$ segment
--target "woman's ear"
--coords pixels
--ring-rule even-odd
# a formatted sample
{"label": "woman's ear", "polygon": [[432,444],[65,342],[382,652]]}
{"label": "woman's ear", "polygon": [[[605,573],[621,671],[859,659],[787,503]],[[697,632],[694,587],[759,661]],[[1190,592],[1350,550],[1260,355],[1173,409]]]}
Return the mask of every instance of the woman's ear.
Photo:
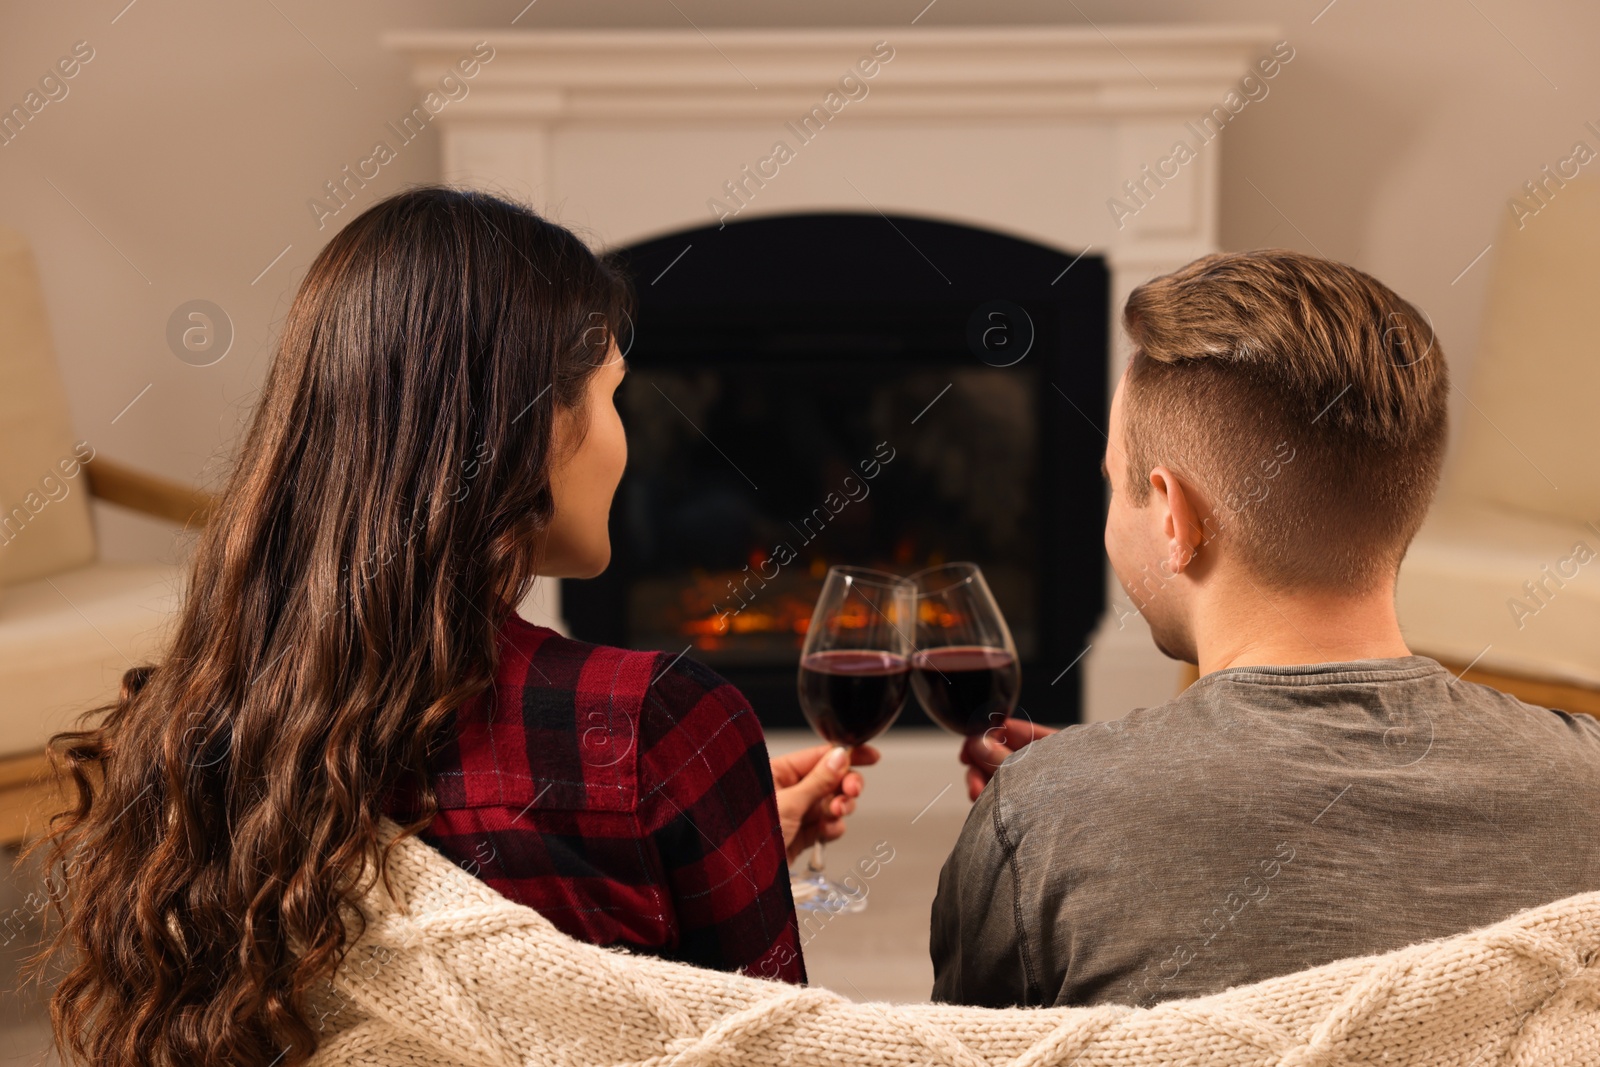
{"label": "woman's ear", "polygon": [[571,458],[576,449],[577,442],[576,437],[579,428],[578,421],[573,410],[552,402],[551,429],[549,455],[549,473],[553,482],[559,472]]}

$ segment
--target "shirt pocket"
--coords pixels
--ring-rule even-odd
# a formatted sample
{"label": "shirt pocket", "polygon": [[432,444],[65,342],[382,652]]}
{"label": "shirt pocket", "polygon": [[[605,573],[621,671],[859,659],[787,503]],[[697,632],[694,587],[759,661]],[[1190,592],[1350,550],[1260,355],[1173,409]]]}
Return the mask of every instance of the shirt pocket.
{"label": "shirt pocket", "polygon": [[521,744],[528,770],[525,781],[505,783],[511,795],[500,803],[520,802],[534,810],[630,812],[636,809],[639,754],[639,712],[648,684],[652,656],[599,646],[590,653],[568,686],[528,685],[521,691]]}

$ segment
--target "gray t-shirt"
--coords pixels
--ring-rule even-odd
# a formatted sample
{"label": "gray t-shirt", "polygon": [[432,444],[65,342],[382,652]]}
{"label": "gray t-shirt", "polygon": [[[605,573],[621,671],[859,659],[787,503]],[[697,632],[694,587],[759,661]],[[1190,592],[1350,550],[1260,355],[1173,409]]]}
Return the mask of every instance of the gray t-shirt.
{"label": "gray t-shirt", "polygon": [[1430,657],[1409,657],[1308,665],[1235,667],[1207,674],[1174,700],[1110,723],[1074,726],[1022,748],[1005,762],[975,803],[940,876],[930,924],[935,1000],[986,1006],[1136,1004],[1207,994],[1351,956],[1376,953],[1486,925],[1516,912],[1600,886],[1600,721],[1536,706],[1454,676]]}

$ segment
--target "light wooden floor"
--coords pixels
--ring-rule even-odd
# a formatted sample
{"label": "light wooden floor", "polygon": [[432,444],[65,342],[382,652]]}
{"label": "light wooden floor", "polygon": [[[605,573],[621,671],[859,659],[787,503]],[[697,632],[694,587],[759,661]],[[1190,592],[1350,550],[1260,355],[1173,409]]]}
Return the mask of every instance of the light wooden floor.
{"label": "light wooden floor", "polygon": [[[0,1066],[17,1067],[59,1063],[51,1050],[46,998],[35,985],[18,989],[18,971],[21,960],[36,947],[40,923],[36,918],[27,928],[27,933],[0,945]],[[23,872],[12,869],[18,853],[15,847],[0,848],[0,943],[7,938],[4,925],[7,918],[32,916],[32,908],[25,902],[29,893],[43,889],[42,869],[35,865]]]}
{"label": "light wooden floor", "polygon": [[[959,738],[940,732],[906,730],[874,742],[884,754],[881,763],[862,770],[867,784],[846,836],[827,847],[827,866],[837,880],[881,841],[893,849],[893,857],[868,884],[867,910],[802,925],[803,951],[811,984],[823,986],[856,1000],[926,1001],[932,986],[932,968],[928,953],[929,917],[939,871],[960,830],[970,806],[964,781],[965,767],[957,761]],[[808,733],[772,733],[768,746],[774,754],[816,743]]]}

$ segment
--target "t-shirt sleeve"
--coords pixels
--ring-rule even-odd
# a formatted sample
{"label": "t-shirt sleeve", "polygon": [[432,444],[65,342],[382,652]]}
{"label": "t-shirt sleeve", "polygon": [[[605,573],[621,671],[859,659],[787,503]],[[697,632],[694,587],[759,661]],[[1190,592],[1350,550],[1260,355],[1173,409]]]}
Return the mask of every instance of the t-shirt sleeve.
{"label": "t-shirt sleeve", "polygon": [[956,843],[941,870],[931,915],[930,950],[934,973],[932,1000],[983,1007],[1034,1006],[1044,1003],[1031,959],[1021,911],[1014,842],[1007,834],[1000,794],[1003,774],[995,774],[971,809]]}
{"label": "t-shirt sleeve", "polygon": [[677,959],[702,966],[803,985],[805,974],[770,763],[760,723],[742,692],[709,668],[685,656],[661,655],[640,714],[640,814],[643,827],[659,858],[671,894],[679,931]]}

